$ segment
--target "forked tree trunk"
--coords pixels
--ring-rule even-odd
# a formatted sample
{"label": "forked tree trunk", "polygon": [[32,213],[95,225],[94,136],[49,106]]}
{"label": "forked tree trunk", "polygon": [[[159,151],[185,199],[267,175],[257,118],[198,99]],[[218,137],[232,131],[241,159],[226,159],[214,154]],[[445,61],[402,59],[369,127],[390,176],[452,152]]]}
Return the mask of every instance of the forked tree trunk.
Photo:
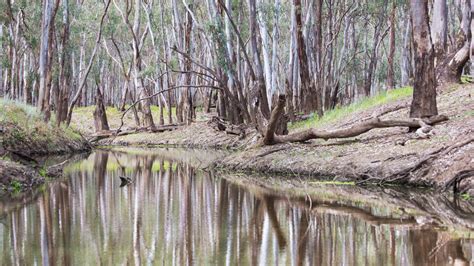
{"label": "forked tree trunk", "polygon": [[413,27],[413,41],[415,52],[415,78],[414,83],[413,98],[410,111],[410,117],[415,118],[430,117],[438,114],[436,100],[436,78],[434,64],[434,49],[431,41],[429,20],[428,11],[428,0],[411,0],[410,5],[411,19]]}

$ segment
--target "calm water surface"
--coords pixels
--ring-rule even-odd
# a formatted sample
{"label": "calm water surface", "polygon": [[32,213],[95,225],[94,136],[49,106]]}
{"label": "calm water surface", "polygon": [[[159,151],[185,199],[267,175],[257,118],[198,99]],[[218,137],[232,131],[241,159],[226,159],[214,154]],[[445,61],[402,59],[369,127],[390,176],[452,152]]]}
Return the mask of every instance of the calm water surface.
{"label": "calm water surface", "polygon": [[[413,221],[389,219],[390,213],[361,206],[362,211],[356,212],[348,208],[327,206],[323,211],[314,211],[307,203],[270,195],[230,183],[224,179],[207,172],[193,168],[181,159],[182,155],[171,150],[156,152],[95,152],[86,159],[68,166],[65,171],[67,177],[43,187],[43,192],[29,204],[8,211],[0,209],[0,265],[190,265],[421,265],[473,265],[474,241],[454,236],[449,230],[413,226]],[[120,175],[131,177],[135,181],[128,186],[120,187]],[[373,213],[382,213],[384,218],[376,218]]]}

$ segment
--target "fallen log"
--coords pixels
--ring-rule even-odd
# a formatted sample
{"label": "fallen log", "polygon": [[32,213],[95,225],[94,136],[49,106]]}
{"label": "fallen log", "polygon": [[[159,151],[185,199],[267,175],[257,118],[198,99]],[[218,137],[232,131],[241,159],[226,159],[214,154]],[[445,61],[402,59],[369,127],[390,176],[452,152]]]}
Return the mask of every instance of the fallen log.
{"label": "fallen log", "polygon": [[184,125],[182,124],[171,124],[167,125],[157,126],[156,127],[152,129],[146,128],[135,128],[127,130],[122,131],[112,130],[104,130],[91,135],[88,141],[91,142],[95,142],[104,139],[112,137],[122,136],[139,133],[142,132],[151,132],[156,133],[175,130]]}
{"label": "fallen log", "polygon": [[378,116],[349,127],[330,131],[326,130],[320,130],[313,128],[285,135],[276,135],[275,131],[278,119],[284,113],[285,99],[285,95],[280,95],[277,105],[273,110],[265,132],[262,141],[264,145],[271,145],[290,142],[304,142],[313,139],[322,139],[326,140],[336,138],[347,138],[354,137],[367,132],[373,129],[379,128],[400,127],[407,127],[413,129],[422,128],[419,132],[423,132],[425,134],[431,130],[430,124],[431,125],[448,120],[448,117],[443,115],[438,115],[427,118],[413,118],[394,120],[381,120]]}

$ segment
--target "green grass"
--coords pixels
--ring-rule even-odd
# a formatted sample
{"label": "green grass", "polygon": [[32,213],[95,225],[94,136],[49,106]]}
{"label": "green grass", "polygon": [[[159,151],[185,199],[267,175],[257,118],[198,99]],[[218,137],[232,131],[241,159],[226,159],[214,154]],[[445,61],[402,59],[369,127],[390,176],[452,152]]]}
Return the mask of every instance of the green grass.
{"label": "green grass", "polygon": [[351,104],[347,106],[337,107],[334,109],[326,112],[322,118],[318,117],[316,114],[312,114],[311,118],[307,120],[289,124],[289,129],[304,129],[312,127],[316,127],[328,124],[338,120],[347,116],[355,112],[362,111],[407,97],[411,96],[413,92],[412,87],[402,87],[394,90],[382,92],[372,97],[363,99],[361,101]]}
{"label": "green grass", "polygon": [[461,82],[462,84],[466,84],[473,83],[474,81],[474,77],[470,76],[462,75],[461,78]]}
{"label": "green grass", "polygon": [[36,143],[38,147],[52,148],[59,145],[63,145],[68,141],[76,141],[81,139],[81,136],[71,127],[67,128],[64,126],[56,127],[55,124],[54,115],[49,123],[45,123],[42,116],[35,107],[15,101],[7,100],[0,97],[0,126],[4,127],[3,142],[9,144]]}

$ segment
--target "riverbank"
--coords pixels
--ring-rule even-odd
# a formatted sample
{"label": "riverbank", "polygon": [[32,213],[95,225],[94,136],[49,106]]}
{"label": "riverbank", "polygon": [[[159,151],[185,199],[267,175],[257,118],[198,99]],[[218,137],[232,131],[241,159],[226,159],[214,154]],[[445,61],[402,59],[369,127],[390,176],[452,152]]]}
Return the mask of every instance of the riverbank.
{"label": "riverbank", "polygon": [[[322,178],[337,181],[351,180],[357,183],[393,183],[412,186],[426,186],[441,189],[449,189],[459,180],[460,191],[473,193],[473,183],[468,177],[473,175],[474,167],[474,97],[474,85],[460,85],[447,88],[438,95],[438,105],[439,113],[449,116],[450,120],[433,126],[433,135],[422,139],[418,134],[409,132],[406,128],[398,128],[376,129],[354,138],[327,140],[315,140],[302,144],[286,144],[248,149],[225,158],[218,163],[223,167],[235,170],[285,174],[301,174],[314,178]],[[321,129],[330,130],[344,128],[370,118],[375,114],[384,113],[384,110],[397,110],[380,116],[386,119],[408,118],[410,96],[406,98],[363,111],[352,113],[343,118],[322,126]]]}
{"label": "riverbank", "polygon": [[32,188],[44,183],[46,179],[60,176],[64,162],[60,162],[53,164],[45,162],[41,157],[53,155],[68,154],[91,151],[91,148],[87,141],[76,131],[70,128],[60,127],[54,126],[54,121],[47,123],[44,122],[41,116],[34,107],[7,100],[0,99],[0,190],[4,192],[21,192]]}
{"label": "riverbank", "polygon": [[[213,148],[223,148],[235,150],[232,154],[222,158],[216,163],[217,167],[230,170],[302,176],[312,179],[321,179],[337,181],[354,181],[358,183],[393,183],[411,186],[426,186],[441,189],[449,189],[455,184],[460,186],[460,191],[474,194],[474,183],[468,178],[473,172],[474,136],[474,85],[454,85],[440,91],[438,98],[438,113],[449,116],[449,121],[435,125],[431,135],[424,138],[403,128],[376,129],[354,138],[310,141],[303,143],[292,143],[261,147],[256,145],[258,141],[258,134],[252,129],[247,129],[245,138],[216,130],[207,123],[202,121],[175,131],[160,133],[141,133],[118,137],[112,140],[103,140],[102,144],[111,145],[164,145],[186,147]],[[357,104],[341,108],[330,113],[321,120],[314,118],[290,126],[290,132],[295,132],[310,127],[326,130],[345,128],[371,118],[378,113],[384,119],[408,118],[410,98],[410,93],[398,91],[383,97],[377,96]]]}

